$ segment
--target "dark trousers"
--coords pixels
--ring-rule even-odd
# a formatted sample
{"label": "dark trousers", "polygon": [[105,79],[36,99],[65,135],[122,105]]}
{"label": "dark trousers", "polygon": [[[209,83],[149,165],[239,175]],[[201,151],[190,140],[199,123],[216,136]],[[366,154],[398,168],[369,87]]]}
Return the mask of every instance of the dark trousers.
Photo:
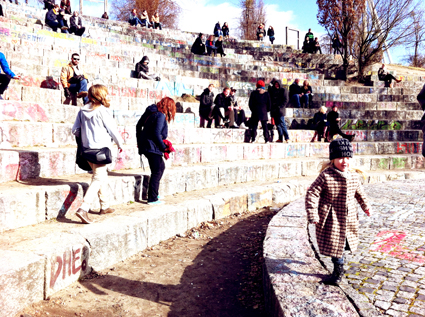
{"label": "dark trousers", "polygon": [[0,74],[0,95],[4,93],[4,92],[7,88],[10,82],[11,78],[5,74]]}
{"label": "dark trousers", "polygon": [[242,109],[240,110],[234,109],[235,121],[238,126],[239,126],[243,123],[245,123],[246,119],[245,111]]}
{"label": "dark trousers", "polygon": [[[252,116],[249,122],[249,123],[251,131],[251,141],[254,142],[256,138],[257,134],[258,123],[260,120],[257,118],[252,118]],[[270,137],[268,129],[267,120],[261,120],[262,127],[264,136],[265,142],[269,142],[270,141]]]}
{"label": "dark trousers", "polygon": [[165,164],[162,156],[157,154],[148,153],[144,155],[147,157],[151,172],[149,184],[148,195],[148,202],[154,202],[158,200],[158,192],[161,178],[162,178],[165,168]]}
{"label": "dark trousers", "polygon": [[333,136],[337,134],[341,135],[344,138],[349,140],[351,137],[351,136],[346,134],[342,132],[338,124],[334,124],[329,126],[329,139],[332,139]]}
{"label": "dark trousers", "polygon": [[85,27],[78,28],[74,26],[73,26],[69,29],[69,33],[75,33],[75,35],[80,36],[82,36],[83,35],[85,31]]}
{"label": "dark trousers", "polygon": [[221,119],[225,120],[225,118],[222,114],[219,107],[215,106],[213,110],[214,124],[214,125],[216,128],[220,126],[221,124]]}
{"label": "dark trousers", "polygon": [[387,74],[384,79],[385,82],[389,84],[393,83],[392,82],[392,80],[398,80],[391,74]]}

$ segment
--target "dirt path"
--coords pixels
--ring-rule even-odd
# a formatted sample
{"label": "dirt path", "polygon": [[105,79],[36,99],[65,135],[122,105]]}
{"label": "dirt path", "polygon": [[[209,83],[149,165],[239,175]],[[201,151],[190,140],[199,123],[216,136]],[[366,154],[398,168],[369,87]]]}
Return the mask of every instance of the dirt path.
{"label": "dirt path", "polygon": [[177,237],[169,239],[122,262],[107,270],[93,274],[83,280],[56,294],[48,300],[33,305],[17,316],[33,317],[38,316],[91,317],[106,316],[110,317],[125,316],[222,316],[265,316],[262,282],[262,245],[268,223],[276,212],[269,209],[263,209],[255,212],[233,215],[227,218],[207,223],[196,229],[189,231],[186,237]]}

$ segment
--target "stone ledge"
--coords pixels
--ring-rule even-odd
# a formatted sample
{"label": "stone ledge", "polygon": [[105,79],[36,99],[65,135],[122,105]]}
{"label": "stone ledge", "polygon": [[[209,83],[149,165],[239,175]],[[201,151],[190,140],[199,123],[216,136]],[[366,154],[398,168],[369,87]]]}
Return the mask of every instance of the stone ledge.
{"label": "stone ledge", "polygon": [[[39,228],[23,228],[2,236],[0,280],[0,300],[0,310],[7,316],[12,316],[32,302],[39,301],[66,287],[93,270],[102,270],[149,247],[198,225],[202,222],[220,218],[236,212],[243,212],[273,205],[273,198],[279,193],[279,201],[286,203],[300,196],[306,187],[294,182],[280,184],[274,183],[263,186],[239,186],[229,191],[225,189],[207,197],[189,200],[180,203],[151,207],[125,215],[119,215],[105,218],[90,225],[81,225],[72,221],[65,223],[52,222]],[[237,209],[233,209],[234,201],[238,202]]]}

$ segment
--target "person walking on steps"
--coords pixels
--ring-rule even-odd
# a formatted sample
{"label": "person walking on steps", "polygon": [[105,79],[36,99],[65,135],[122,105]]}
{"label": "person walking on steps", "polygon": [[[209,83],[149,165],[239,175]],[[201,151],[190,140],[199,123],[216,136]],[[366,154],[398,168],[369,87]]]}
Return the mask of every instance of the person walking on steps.
{"label": "person walking on steps", "polygon": [[156,105],[154,104],[148,107],[136,125],[136,135],[139,155],[145,155],[148,160],[151,173],[149,183],[147,204],[151,205],[162,204],[163,202],[159,200],[158,193],[161,179],[165,170],[165,166],[163,156],[167,149],[168,125],[169,122],[175,118],[176,108],[175,101],[167,96],[159,101]]}
{"label": "person walking on steps", "polygon": [[269,93],[265,89],[265,84],[263,80],[259,80],[256,85],[257,89],[250,94],[249,101],[249,107],[251,111],[251,117],[249,122],[251,135],[251,142],[254,143],[257,135],[258,122],[261,121],[265,143],[267,143],[270,141],[270,137],[267,124],[268,118],[268,113],[271,109],[271,102]]}
{"label": "person walking on steps", "polygon": [[305,201],[305,207],[309,223],[314,224],[316,228],[316,238],[319,250],[322,255],[330,256],[334,265],[333,273],[328,278],[324,280],[325,284],[339,284],[343,278],[344,272],[344,259],[343,252],[348,251],[355,252],[359,243],[358,231],[359,223],[357,209],[355,202],[357,201],[367,216],[370,216],[371,209],[360,180],[359,174],[364,177],[364,173],[357,169],[351,169],[350,166],[353,156],[353,148],[350,142],[344,139],[338,139],[329,144],[329,162],[322,163],[321,173],[311,185],[307,191]]}
{"label": "person walking on steps", "polygon": [[2,96],[4,92],[7,88],[12,78],[18,80],[22,77],[15,75],[11,70],[7,61],[4,54],[0,51],[0,66],[3,72],[4,73],[0,73],[0,100],[4,100]]}
{"label": "person walking on steps", "polygon": [[339,123],[341,119],[339,117],[338,108],[337,106],[333,106],[331,111],[330,111],[327,116],[328,126],[329,124],[328,131],[328,140],[331,141],[335,135],[339,134],[340,135],[345,139],[349,140],[350,142],[354,140],[355,135],[348,135],[342,132],[339,126]]}
{"label": "person walking on steps", "polygon": [[[80,109],[74,124],[72,128],[72,132],[75,136],[80,137],[84,151],[108,148],[110,150],[112,146],[111,139],[117,144],[119,153],[121,153],[123,141],[120,135],[115,121],[109,108],[110,104],[107,98],[108,94],[107,88],[102,85],[94,85],[89,89],[88,96],[89,102]],[[109,207],[108,178],[108,164],[104,164],[94,163],[87,160],[93,172],[91,183],[84,197],[83,203],[76,213],[76,217],[77,215],[85,225],[93,222],[89,217],[88,213],[96,198],[99,198],[101,208],[99,214],[104,214],[113,213],[115,210]]]}

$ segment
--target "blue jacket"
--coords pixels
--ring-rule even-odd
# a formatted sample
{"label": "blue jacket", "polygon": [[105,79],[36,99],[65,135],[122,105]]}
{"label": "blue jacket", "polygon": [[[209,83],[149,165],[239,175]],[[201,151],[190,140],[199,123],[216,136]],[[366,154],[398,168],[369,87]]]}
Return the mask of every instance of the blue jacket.
{"label": "blue jacket", "polygon": [[52,22],[57,22],[57,16],[54,12],[54,9],[49,10],[46,14],[45,19],[45,23],[48,24]]}
{"label": "blue jacket", "polygon": [[160,155],[162,156],[166,148],[166,146],[163,141],[167,138],[168,134],[168,126],[165,115],[163,113],[159,112],[157,106],[154,104],[147,108],[145,112],[139,120],[136,126],[136,135],[139,155],[144,154],[150,153]]}
{"label": "blue jacket", "polygon": [[0,52],[0,64],[1,68],[5,74],[13,78],[14,77],[16,77],[16,75],[11,71],[9,67],[8,62],[7,62],[4,54]]}

